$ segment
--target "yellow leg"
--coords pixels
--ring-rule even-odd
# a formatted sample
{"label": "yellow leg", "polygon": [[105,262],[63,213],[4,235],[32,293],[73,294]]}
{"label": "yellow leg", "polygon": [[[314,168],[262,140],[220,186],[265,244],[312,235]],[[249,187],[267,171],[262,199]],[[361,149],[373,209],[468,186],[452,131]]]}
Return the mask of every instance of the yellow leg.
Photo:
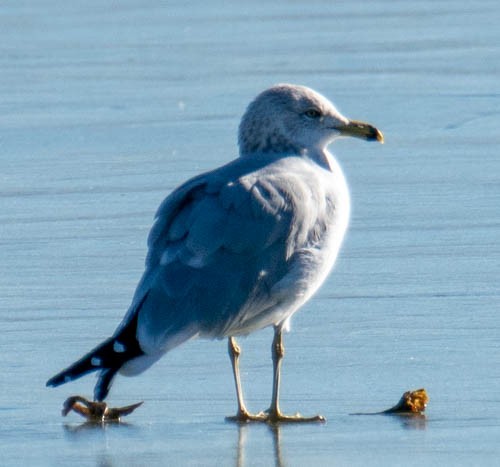
{"label": "yellow leg", "polygon": [[244,402],[240,379],[239,366],[239,358],[241,351],[234,338],[229,336],[228,343],[228,350],[231,361],[237,396],[238,410],[236,415],[225,419],[237,422],[264,422],[272,424],[284,423],[319,422],[324,422],[325,418],[320,415],[309,417],[304,417],[298,413],[294,415],[286,415],[281,412],[279,405],[279,396],[280,382],[281,364],[284,354],[284,346],[282,340],[282,328],[279,326],[275,326],[272,347],[273,375],[273,389],[271,405],[267,411],[255,414],[251,414],[246,408]]}
{"label": "yellow leg", "polygon": [[266,417],[265,413],[251,414],[246,408],[244,401],[241,385],[239,367],[239,358],[241,351],[234,337],[228,337],[228,351],[232,366],[237,398],[238,409],[236,415],[225,419],[232,421],[240,422],[261,421],[265,421]]}
{"label": "yellow leg", "polygon": [[311,417],[304,417],[298,413],[294,415],[284,415],[281,411],[279,405],[280,376],[281,370],[281,363],[284,356],[284,347],[282,337],[282,326],[275,326],[274,331],[274,337],[272,345],[273,375],[273,391],[271,405],[269,409],[266,413],[266,421],[270,423],[293,422],[291,423],[304,422],[325,422],[325,417],[318,415]]}

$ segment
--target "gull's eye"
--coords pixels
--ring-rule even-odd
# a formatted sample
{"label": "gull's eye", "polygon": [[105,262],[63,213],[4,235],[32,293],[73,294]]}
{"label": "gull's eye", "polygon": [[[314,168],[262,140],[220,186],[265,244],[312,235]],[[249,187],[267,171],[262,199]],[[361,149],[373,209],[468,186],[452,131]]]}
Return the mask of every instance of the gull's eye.
{"label": "gull's eye", "polygon": [[322,114],[319,110],[315,108],[311,108],[304,112],[304,115],[309,118],[312,119],[316,119],[321,117],[322,115]]}

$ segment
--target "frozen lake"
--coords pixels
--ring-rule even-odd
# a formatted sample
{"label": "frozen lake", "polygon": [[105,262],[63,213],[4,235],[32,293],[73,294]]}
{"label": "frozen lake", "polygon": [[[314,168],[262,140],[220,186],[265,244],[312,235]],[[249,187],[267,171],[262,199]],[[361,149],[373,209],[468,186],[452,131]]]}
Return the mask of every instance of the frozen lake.
{"label": "frozen lake", "polygon": [[[76,1],[3,2],[0,8],[0,343],[0,457],[2,465],[83,466],[238,465],[493,465],[500,459],[500,155],[500,5],[498,1],[340,2],[323,1],[225,2]],[[109,399],[113,406],[146,401],[124,424],[90,429],[74,414],[62,419],[59,408],[70,394],[92,395],[93,376],[56,389],[46,389],[44,381],[112,333],[127,307],[143,268],[147,235],[158,204],[176,186],[189,177],[236,157],[236,127],[247,104],[258,92],[277,82],[303,83],[330,97],[345,115],[374,123],[386,134],[385,146],[346,139],[332,146],[349,180],[353,206],[352,222],[337,267],[318,295],[295,316],[286,343],[281,404],[286,411],[326,415],[326,425],[282,426],[277,432],[265,426],[237,426],[223,420],[237,409],[225,341],[196,341],[180,347],[139,378],[117,378]],[[241,339],[243,382],[250,410],[267,408],[271,391],[270,330]],[[425,421],[386,417],[353,417],[350,413],[382,410],[394,404],[405,390],[425,387],[431,399]]]}

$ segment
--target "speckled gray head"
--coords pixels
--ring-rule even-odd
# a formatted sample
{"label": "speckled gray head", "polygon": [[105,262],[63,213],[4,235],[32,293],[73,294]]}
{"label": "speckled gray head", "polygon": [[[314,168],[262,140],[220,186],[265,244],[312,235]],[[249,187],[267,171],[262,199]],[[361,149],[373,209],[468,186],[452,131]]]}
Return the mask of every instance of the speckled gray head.
{"label": "speckled gray head", "polygon": [[240,155],[245,156],[257,153],[282,153],[305,154],[309,152],[321,152],[336,138],[343,136],[351,136],[383,142],[382,133],[373,126],[363,122],[351,120],[341,115],[332,103],[322,95],[311,89],[304,86],[288,84],[278,84],[262,92],[250,103],[241,121],[239,128],[239,139]]}

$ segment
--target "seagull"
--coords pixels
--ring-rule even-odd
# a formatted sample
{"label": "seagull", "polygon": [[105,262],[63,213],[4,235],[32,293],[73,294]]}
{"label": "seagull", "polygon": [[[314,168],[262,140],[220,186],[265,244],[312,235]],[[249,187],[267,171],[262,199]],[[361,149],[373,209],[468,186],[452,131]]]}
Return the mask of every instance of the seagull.
{"label": "seagull", "polygon": [[[261,421],[269,423],[323,421],[323,416],[286,415],[280,410],[279,399],[281,365],[284,354],[283,331],[288,330],[291,317],[319,288],[334,265],[349,222],[350,202],[348,187],[340,166],[327,148],[334,139],[349,136],[383,143],[383,134],[372,125],[344,117],[327,98],[306,86],[279,84],[262,91],[248,106],[239,126],[239,157],[220,167],[192,178],[173,191],[160,205],[149,236],[145,270],[135,292],[130,307],[113,335],[73,364],[50,379],[46,386],[56,387],[94,371],[100,372],[94,391],[94,401],[104,401],[117,373],[129,376],[141,373],[174,348],[193,338],[227,339],[237,398],[237,414],[229,419],[240,422]],[[273,383],[271,405],[267,411],[250,413],[244,402],[239,369],[240,348],[235,338],[269,326],[275,328],[272,345]]]}

